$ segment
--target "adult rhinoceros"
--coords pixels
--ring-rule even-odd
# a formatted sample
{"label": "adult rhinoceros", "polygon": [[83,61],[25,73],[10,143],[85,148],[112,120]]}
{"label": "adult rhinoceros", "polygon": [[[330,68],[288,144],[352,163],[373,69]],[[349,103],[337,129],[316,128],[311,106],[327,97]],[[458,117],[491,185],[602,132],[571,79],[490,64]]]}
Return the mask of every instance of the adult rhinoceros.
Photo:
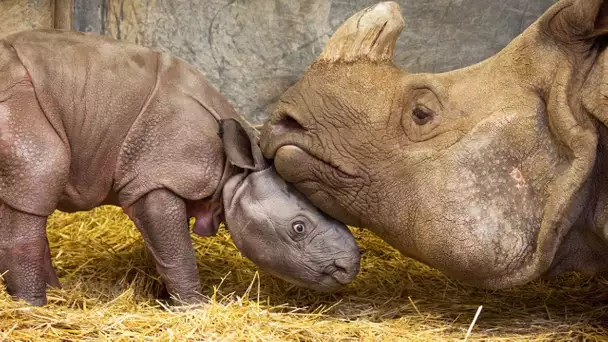
{"label": "adult rhinoceros", "polygon": [[383,2],[358,12],[341,26],[328,42],[323,53],[295,85],[284,94],[261,134],[264,156],[274,159],[279,175],[293,184],[324,211],[350,225],[367,227],[403,253],[453,276],[485,288],[502,288],[522,284],[537,278],[575,269],[590,274],[608,269],[608,153],[608,74],[608,0],[565,0],[555,4],[497,55],[470,67],[441,74],[409,74],[396,68],[391,61],[397,37],[404,26],[399,6],[393,2]]}

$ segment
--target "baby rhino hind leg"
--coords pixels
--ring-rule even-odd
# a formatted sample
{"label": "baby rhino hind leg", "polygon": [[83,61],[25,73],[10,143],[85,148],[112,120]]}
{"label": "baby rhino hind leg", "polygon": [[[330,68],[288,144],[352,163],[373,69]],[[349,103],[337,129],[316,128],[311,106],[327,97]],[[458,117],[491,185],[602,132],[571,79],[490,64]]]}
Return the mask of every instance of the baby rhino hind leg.
{"label": "baby rhino hind leg", "polygon": [[46,284],[59,286],[57,278],[51,264],[49,247],[46,235],[46,226],[47,218],[54,210],[66,184],[69,165],[67,150],[40,108],[32,87],[28,82],[21,82],[16,84],[0,96],[0,271],[3,275],[8,292],[14,296],[25,300],[34,305],[44,305],[46,301]]}
{"label": "baby rhino hind leg", "polygon": [[48,218],[25,213],[12,208],[2,202],[0,206],[0,271],[4,277],[7,291],[13,296],[25,300],[33,305],[40,306],[46,304],[46,288],[47,284],[52,286],[59,287],[59,282],[51,263],[49,246],[46,234],[46,222]]}

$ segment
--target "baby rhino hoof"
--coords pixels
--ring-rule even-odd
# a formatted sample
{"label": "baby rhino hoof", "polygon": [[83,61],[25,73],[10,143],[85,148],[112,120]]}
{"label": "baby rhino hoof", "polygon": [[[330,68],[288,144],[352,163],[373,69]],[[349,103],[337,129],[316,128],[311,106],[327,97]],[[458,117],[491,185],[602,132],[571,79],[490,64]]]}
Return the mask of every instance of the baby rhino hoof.
{"label": "baby rhino hoof", "polygon": [[26,301],[29,305],[34,306],[40,307],[46,305],[47,303],[47,299],[46,294],[40,295],[22,294],[18,294],[20,293],[13,294],[9,292],[15,299],[20,299]]}
{"label": "baby rhino hoof", "polygon": [[208,300],[203,295],[196,293],[198,294],[193,294],[186,297],[177,297],[173,296],[171,297],[172,305],[189,305],[204,304],[208,302]]}
{"label": "baby rhino hoof", "polygon": [[209,300],[205,297],[199,294],[195,294],[197,295],[193,295],[183,298],[179,298],[172,296],[169,302],[171,306],[173,311],[181,312],[185,312],[195,307],[209,303]]}
{"label": "baby rhino hoof", "polygon": [[190,307],[209,303],[208,298],[204,296],[197,291],[190,290],[186,291],[182,291],[178,294],[174,292],[170,293],[164,285],[159,293],[157,293],[158,299],[172,307],[172,309],[182,310],[186,310]]}

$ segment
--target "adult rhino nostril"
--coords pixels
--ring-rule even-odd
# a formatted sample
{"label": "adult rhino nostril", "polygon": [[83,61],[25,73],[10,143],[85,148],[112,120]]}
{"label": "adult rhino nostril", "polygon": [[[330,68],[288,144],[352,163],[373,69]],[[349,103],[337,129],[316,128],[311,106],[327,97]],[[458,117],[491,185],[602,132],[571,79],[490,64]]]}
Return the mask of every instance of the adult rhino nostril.
{"label": "adult rhino nostril", "polygon": [[286,133],[291,132],[305,131],[306,129],[295,119],[290,115],[286,113],[283,113],[280,118],[273,125],[273,133],[278,134]]}

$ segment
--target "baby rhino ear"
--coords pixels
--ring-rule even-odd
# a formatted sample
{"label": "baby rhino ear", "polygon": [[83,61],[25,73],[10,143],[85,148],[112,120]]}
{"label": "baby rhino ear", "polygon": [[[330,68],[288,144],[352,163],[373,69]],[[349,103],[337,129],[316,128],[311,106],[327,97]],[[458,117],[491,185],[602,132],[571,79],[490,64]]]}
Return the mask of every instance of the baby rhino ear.
{"label": "baby rhino ear", "polygon": [[253,128],[247,131],[240,122],[235,119],[224,119],[219,121],[220,130],[220,134],[227,159],[235,166],[240,168],[258,171],[265,168],[265,161],[261,151],[258,145],[258,137]]}
{"label": "baby rhino ear", "polygon": [[546,13],[543,23],[553,38],[563,43],[569,44],[584,42],[608,34],[608,0],[562,0],[562,2],[557,4]]}

